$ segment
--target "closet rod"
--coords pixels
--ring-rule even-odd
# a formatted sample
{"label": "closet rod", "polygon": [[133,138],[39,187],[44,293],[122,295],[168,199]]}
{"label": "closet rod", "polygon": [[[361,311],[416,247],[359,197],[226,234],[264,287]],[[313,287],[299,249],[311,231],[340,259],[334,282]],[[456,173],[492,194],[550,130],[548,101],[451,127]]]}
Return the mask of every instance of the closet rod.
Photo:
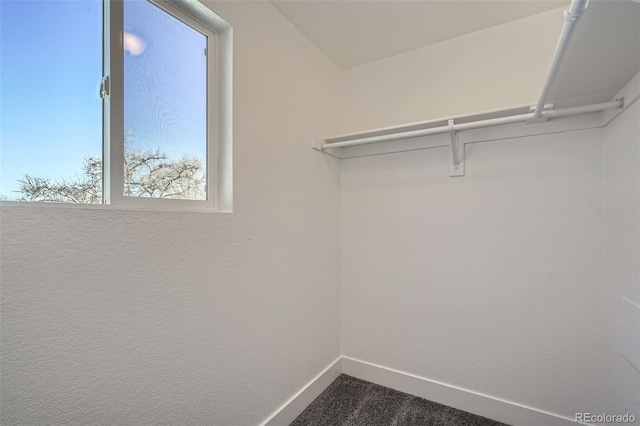
{"label": "closet rod", "polygon": [[544,86],[535,109],[533,120],[539,120],[544,118],[543,111],[551,89],[556,79],[563,59],[566,53],[568,45],[576,25],[588,5],[588,0],[572,0],[570,6],[564,13],[565,22],[562,29],[561,33]]}
{"label": "closet rod", "polygon": [[[549,118],[574,115],[583,113],[594,112],[623,107],[623,98],[617,99],[613,101],[561,109],[544,109],[549,93],[556,78],[562,61],[564,57],[572,34],[576,24],[588,5],[588,0],[572,0],[570,6],[564,13],[565,22],[555,51],[551,66],[540,97],[536,106],[531,108],[532,112],[528,113],[462,123],[445,126],[414,130],[402,131],[402,127],[395,128],[393,133],[366,137],[360,137],[356,134],[335,137],[323,140],[315,139],[314,148],[321,150],[332,148],[340,148],[431,135],[455,132],[459,131],[522,122],[531,122],[545,121]],[[456,120],[473,117],[469,116],[466,117],[457,117]],[[404,127],[415,127],[415,123]]]}
{"label": "closet rod", "polygon": [[[341,148],[360,145],[424,136],[447,133],[451,131],[459,131],[522,122],[526,122],[533,118],[535,113],[529,113],[496,118],[457,124],[453,124],[453,126],[443,126],[369,137],[362,138],[338,142],[325,142],[321,144],[321,150],[332,148]],[[560,109],[543,111],[542,117],[559,117],[579,114],[583,113],[594,112],[623,107],[623,97],[613,101]]]}

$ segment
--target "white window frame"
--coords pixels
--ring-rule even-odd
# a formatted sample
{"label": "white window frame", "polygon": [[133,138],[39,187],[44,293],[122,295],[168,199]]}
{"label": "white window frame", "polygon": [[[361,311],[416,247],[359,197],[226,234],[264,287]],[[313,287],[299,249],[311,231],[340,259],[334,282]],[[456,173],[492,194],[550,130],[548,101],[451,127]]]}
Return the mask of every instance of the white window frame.
{"label": "white window frame", "polygon": [[124,196],[124,109],[123,0],[104,0],[105,33],[104,38],[104,75],[109,77],[110,91],[109,96],[105,97],[103,127],[105,134],[103,146],[103,204],[154,209],[232,211],[231,190],[231,134],[232,130],[231,113],[231,55],[232,27],[209,9],[195,0],[146,0],[207,37],[207,147],[206,170],[207,177],[206,200],[190,200]]}
{"label": "white window frame", "polygon": [[85,208],[123,208],[127,209],[231,212],[233,207],[232,200],[232,60],[233,29],[229,24],[197,0],[140,0],[148,1],[208,37],[207,50],[207,146],[206,169],[207,175],[206,200],[191,200],[124,196],[124,53],[123,46],[124,0],[103,0],[103,83],[106,93],[103,97],[103,148],[102,152],[103,170],[103,195],[102,204],[89,204],[7,201],[0,201],[1,206],[23,206],[28,205]]}

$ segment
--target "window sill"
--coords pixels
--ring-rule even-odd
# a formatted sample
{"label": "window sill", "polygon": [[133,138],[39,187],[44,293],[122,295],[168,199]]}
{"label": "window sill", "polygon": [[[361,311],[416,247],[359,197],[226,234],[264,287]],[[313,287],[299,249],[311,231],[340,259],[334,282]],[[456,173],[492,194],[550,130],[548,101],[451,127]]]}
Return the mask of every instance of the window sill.
{"label": "window sill", "polygon": [[49,209],[53,208],[91,210],[126,211],[177,212],[217,213],[229,214],[233,211],[218,210],[210,207],[192,207],[178,206],[174,207],[168,206],[164,206],[160,208],[145,206],[125,205],[103,204],[83,204],[67,203],[45,202],[33,202],[11,201],[0,201],[0,209],[11,208],[27,208],[31,209],[36,208]]}

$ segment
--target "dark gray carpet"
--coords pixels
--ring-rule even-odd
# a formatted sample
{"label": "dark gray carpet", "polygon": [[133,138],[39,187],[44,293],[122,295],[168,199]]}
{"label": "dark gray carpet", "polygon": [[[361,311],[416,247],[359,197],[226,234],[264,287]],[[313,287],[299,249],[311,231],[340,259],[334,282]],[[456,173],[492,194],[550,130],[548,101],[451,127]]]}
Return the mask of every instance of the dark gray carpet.
{"label": "dark gray carpet", "polygon": [[343,374],[339,377],[295,419],[291,426],[507,426],[502,423],[420,398]]}

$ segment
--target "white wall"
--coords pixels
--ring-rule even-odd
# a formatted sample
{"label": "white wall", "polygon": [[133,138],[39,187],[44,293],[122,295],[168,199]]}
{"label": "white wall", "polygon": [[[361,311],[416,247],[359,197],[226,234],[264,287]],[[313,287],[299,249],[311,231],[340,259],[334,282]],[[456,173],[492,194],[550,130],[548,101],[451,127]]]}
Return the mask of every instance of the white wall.
{"label": "white wall", "polygon": [[604,276],[607,329],[608,340],[606,342],[609,379],[609,386],[607,393],[607,410],[611,413],[632,413],[640,420],[640,307],[640,251],[640,102],[636,103],[616,118],[604,131]]}
{"label": "white wall", "polygon": [[448,177],[449,152],[443,148],[342,160],[342,275],[343,351],[344,355],[572,418],[575,412],[592,412],[599,395],[602,338],[601,239],[602,219],[601,130],[512,139],[467,145],[466,177]]}
{"label": "white wall", "polygon": [[212,7],[235,28],[234,132],[234,214],[220,214],[45,208],[34,206],[1,209],[2,424],[190,424],[251,425],[262,421],[339,355],[339,174],[335,161],[311,151],[309,137],[316,132],[336,133],[339,71],[267,2],[219,2]]}
{"label": "white wall", "polygon": [[[602,409],[604,316],[602,306],[602,129],[517,138],[507,131],[484,129],[484,139],[497,141],[467,145],[466,177],[449,178],[449,150],[442,148],[341,160],[342,287],[342,338],[344,355],[572,418],[576,412]],[[561,13],[556,10],[357,68],[345,72],[348,100],[343,111],[343,131],[359,130],[526,103],[538,97],[562,22]]]}
{"label": "white wall", "polygon": [[345,84],[344,117],[341,128],[345,132],[356,131],[498,108],[536,101],[542,88],[563,23],[561,8],[484,30],[344,71]]}

